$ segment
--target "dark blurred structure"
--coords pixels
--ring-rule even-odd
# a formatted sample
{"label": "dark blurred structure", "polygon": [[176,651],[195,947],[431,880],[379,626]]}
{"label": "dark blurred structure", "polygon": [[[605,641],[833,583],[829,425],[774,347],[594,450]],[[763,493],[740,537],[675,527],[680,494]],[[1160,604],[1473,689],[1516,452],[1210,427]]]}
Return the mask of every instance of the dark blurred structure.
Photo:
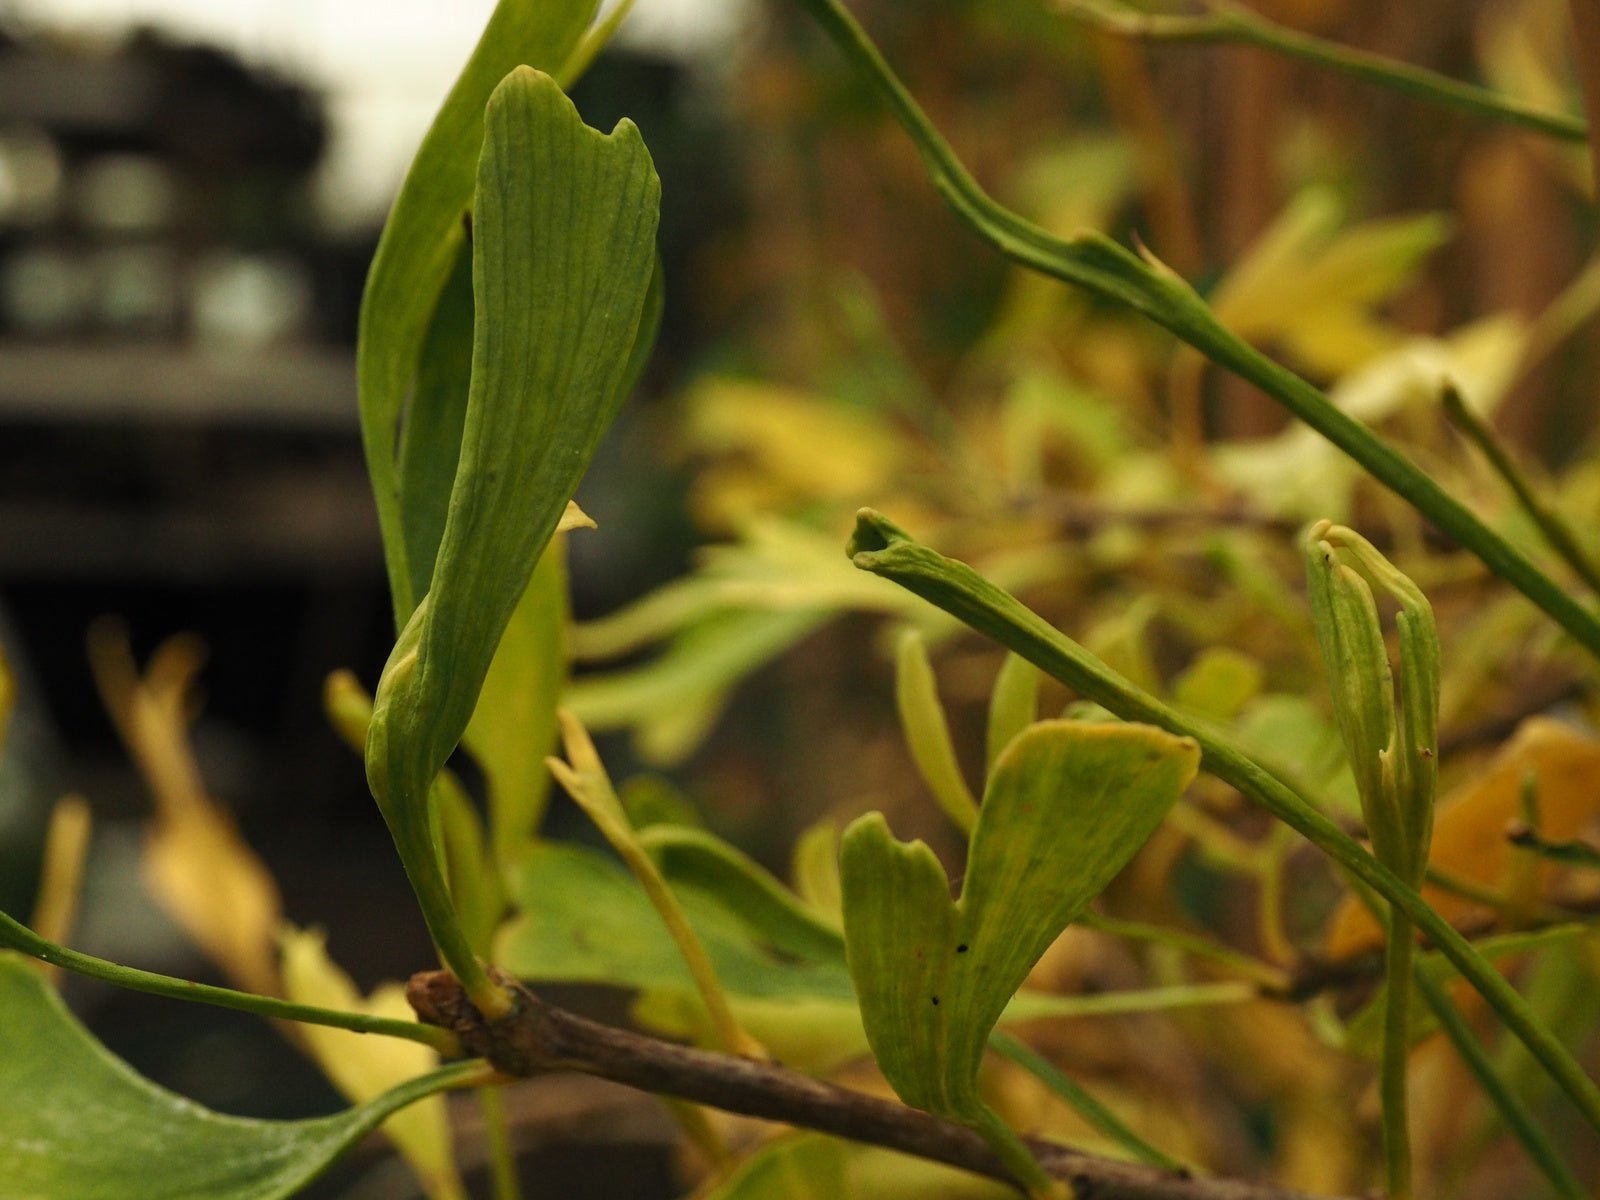
{"label": "dark blurred structure", "polygon": [[176,630],[199,631],[213,650],[211,721],[221,792],[249,812],[270,798],[306,792],[338,750],[321,734],[315,699],[322,674],[382,629],[381,580],[373,519],[358,448],[351,352],[362,275],[376,231],[347,246],[321,236],[309,202],[309,184],[328,137],[319,97],[311,89],[249,67],[227,52],[141,30],[120,43],[87,45],[13,34],[0,41],[0,542],[0,580],[24,659],[61,743],[61,783],[88,791],[102,814],[143,810],[96,702],[81,650],[85,625],[103,612],[126,616],[139,651]]}
{"label": "dark blurred structure", "polygon": [[[144,29],[114,43],[82,43],[0,27],[0,635],[22,678],[25,707],[7,757],[29,779],[0,793],[0,907],[25,915],[32,901],[38,848],[49,803],[70,789],[90,798],[98,826],[77,945],[91,952],[198,979],[223,981],[142,893],[138,840],[150,804],[100,706],[83,647],[88,624],[109,613],[125,621],[139,659],[173,632],[198,632],[210,650],[195,746],[206,782],[278,879],[290,921],[329,927],[334,955],[364,988],[431,961],[426,935],[357,761],[321,716],[321,682],[332,668],[351,666],[371,685],[393,640],[378,537],[359,441],[353,353],[362,284],[379,228],[330,234],[312,203],[313,180],[330,135],[316,89],[250,66],[229,52]],[[266,1024],[67,979],[67,996],[111,1048],[155,1080],[224,1111],[274,1116],[329,1110],[340,1103],[316,1071]],[[704,326],[689,254],[726,215],[715,138],[700,135],[720,116],[693,96],[691,75],[677,60],[612,53],[594,67],[575,96],[590,122],[608,127],[625,114],[643,126],[668,189],[662,241],[674,298],[648,390],[665,389]],[[636,592],[682,568],[690,530],[650,489],[663,476],[649,415],[618,431],[595,470],[630,479],[593,505],[655,550],[597,566],[608,586]],[[571,1170],[604,1195],[629,1177],[641,1198],[667,1173],[660,1131],[637,1146],[612,1147],[610,1175],[589,1156]],[[384,1181],[352,1194],[410,1195],[375,1145],[338,1170],[320,1194],[341,1195],[372,1170]],[[623,598],[603,590],[590,603],[608,607]],[[559,1173],[563,1147],[540,1152]]]}

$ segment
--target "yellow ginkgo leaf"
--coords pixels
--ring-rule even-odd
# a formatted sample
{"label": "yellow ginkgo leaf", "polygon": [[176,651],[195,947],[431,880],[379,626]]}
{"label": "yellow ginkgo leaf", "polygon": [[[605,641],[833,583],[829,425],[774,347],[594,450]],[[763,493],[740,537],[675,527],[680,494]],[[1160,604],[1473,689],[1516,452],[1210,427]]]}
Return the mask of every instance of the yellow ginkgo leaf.
{"label": "yellow ginkgo leaf", "polygon": [[758,511],[787,511],[817,499],[860,504],[880,494],[886,480],[898,478],[906,454],[890,425],[865,412],[807,393],[750,381],[721,378],[699,385],[689,398],[688,437],[695,450],[718,458],[694,485],[695,514],[712,527],[727,528],[751,511],[747,505],[756,500]]}
{"label": "yellow ginkgo leaf", "polygon": [[194,637],[172,637],[154,652],[141,679],[124,631],[105,623],[90,630],[90,661],[107,710],[155,801],[155,814],[146,846],[145,878],[154,898],[238,987],[263,994],[279,993],[274,940],[282,909],[278,889],[266,867],[240,836],[230,816],[207,794],[188,740],[190,689],[203,661],[203,648]]}
{"label": "yellow ginkgo leaf", "polygon": [[1424,258],[1450,235],[1447,221],[1433,214],[1371,220],[1341,231],[1344,216],[1338,198],[1327,189],[1313,188],[1301,193],[1245,253],[1210,299],[1217,316],[1237,334],[1253,341],[1279,343],[1314,373],[1335,377],[1402,343],[1405,336],[1376,311],[1410,279]]}
{"label": "yellow ginkgo leaf", "polygon": [[[53,808],[47,830],[37,900],[30,926],[39,937],[61,944],[69,942],[80,898],[84,868],[88,852],[92,821],[88,803],[79,795],[66,795]],[[40,961],[37,965],[47,978],[57,979],[61,968]]]}
{"label": "yellow ginkgo leaf", "polygon": [[[1330,399],[1345,412],[1370,425],[1409,411],[1436,408],[1446,382],[1454,384],[1476,412],[1493,414],[1514,379],[1529,339],[1528,323],[1512,314],[1498,314],[1462,326],[1444,338],[1415,338],[1348,374],[1330,391]],[[1217,473],[1265,510],[1288,517],[1348,519],[1353,486],[1362,475],[1361,468],[1309,427],[1297,423],[1275,436],[1219,445],[1211,461]]]}
{"label": "yellow ginkgo leaf", "polygon": [[[1431,865],[1494,891],[1504,891],[1514,851],[1505,834],[1508,823],[1518,816],[1523,789],[1530,778],[1536,782],[1541,836],[1557,842],[1577,839],[1600,813],[1600,791],[1594,784],[1600,776],[1600,742],[1552,718],[1534,718],[1524,721],[1514,736],[1473,780],[1440,801],[1432,842]],[[1337,910],[1330,926],[1325,952],[1332,958],[1345,957],[1382,942],[1382,933],[1364,906],[1350,898]],[[1473,902],[1433,886],[1425,886],[1422,895],[1445,917],[1453,921],[1475,910]],[[1551,862],[1537,866],[1539,889],[1546,890],[1560,868]]]}
{"label": "yellow ginkgo leaf", "polygon": [[[438,1055],[432,1048],[410,1040],[372,1036],[310,1023],[299,1028],[306,1051],[342,1094],[358,1104],[438,1066]],[[284,924],[279,932],[285,997],[291,1001],[344,1011],[406,1019],[415,1019],[399,982],[384,983],[363,999],[349,976],[328,957],[324,931]],[[445,1098],[435,1094],[392,1115],[382,1127],[421,1181],[431,1200],[465,1200],[466,1195],[454,1162]]]}

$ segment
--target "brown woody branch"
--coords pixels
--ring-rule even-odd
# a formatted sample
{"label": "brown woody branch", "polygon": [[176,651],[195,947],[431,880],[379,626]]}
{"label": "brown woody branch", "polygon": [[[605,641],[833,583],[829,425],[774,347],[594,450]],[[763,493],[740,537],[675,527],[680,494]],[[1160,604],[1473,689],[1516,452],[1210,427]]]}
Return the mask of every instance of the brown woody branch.
{"label": "brown woody branch", "polygon": [[[484,1057],[507,1076],[526,1077],[553,1071],[574,1071],[735,1113],[780,1122],[891,1149],[1008,1182],[1014,1180],[984,1140],[973,1130],[904,1105],[833,1085],[778,1065],[700,1050],[595,1022],[544,1002],[518,982],[496,971],[495,975],[515,997],[510,1015],[487,1023],[451,975],[439,971],[415,974],[408,985],[407,997],[422,1020],[455,1032],[467,1053]],[[1086,1154],[1054,1143],[1032,1140],[1028,1143],[1048,1173],[1071,1184],[1076,1200],[1312,1200],[1304,1193],[1248,1181],[1199,1178]]]}

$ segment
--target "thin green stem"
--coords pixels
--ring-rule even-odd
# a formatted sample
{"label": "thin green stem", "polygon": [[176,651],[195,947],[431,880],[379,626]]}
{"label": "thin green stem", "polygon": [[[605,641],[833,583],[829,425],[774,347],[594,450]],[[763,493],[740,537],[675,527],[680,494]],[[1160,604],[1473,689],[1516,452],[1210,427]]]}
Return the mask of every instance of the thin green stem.
{"label": "thin green stem", "polygon": [[1185,1171],[1184,1164],[1143,1139],[1114,1112],[1076,1082],[1025,1043],[1011,1035],[997,1031],[990,1036],[988,1047],[1036,1077],[1088,1124],[1120,1146],[1138,1161],[1172,1171]]}
{"label": "thin green stem", "polygon": [[971,229],[1017,263],[1131,307],[1261,390],[1345,453],[1546,612],[1588,650],[1600,659],[1600,619],[1417,467],[1307,381],[1273,361],[1222,325],[1190,286],[1161,264],[1140,257],[1098,233],[1062,240],[998,204],[973,179],[839,0],[797,0],[824,28],[845,55],[872,80],[880,96],[917,146],[936,190]]}
{"label": "thin green stem", "polygon": [[564,709],[557,714],[569,762],[552,757],[545,760],[552,774],[589,818],[636,878],[665,926],[686,965],[725,1051],[750,1058],[766,1058],[765,1050],[739,1023],[707,951],[663,874],[642,843],[627,816],[586,729],[573,714]]}
{"label": "thin green stem", "polygon": [[1261,985],[1243,980],[1192,982],[1147,988],[1069,995],[1025,991],[1019,994],[1014,1012],[1017,1019],[1068,1019],[1166,1012],[1186,1008],[1248,1003],[1260,998]]}
{"label": "thin green stem", "polygon": [[1566,1200],[1584,1200],[1589,1194],[1576,1177],[1542,1127],[1518,1096],[1504,1082],[1446,990],[1417,962],[1414,966],[1414,982],[1441,1028],[1481,1087],[1556,1194]]}
{"label": "thin green stem", "polygon": [[1541,901],[1531,906],[1521,906],[1511,897],[1431,863],[1425,873],[1426,881],[1442,890],[1466,899],[1490,909],[1502,918],[1532,917],[1545,924],[1556,924],[1580,919],[1579,914],[1554,904]]}
{"label": "thin green stem", "polygon": [[493,1200],[521,1200],[521,1190],[514,1150],[510,1141],[502,1087],[492,1086],[479,1089],[478,1096],[485,1123]]}
{"label": "thin green stem", "polygon": [[961,562],[944,558],[869,510],[862,511],[849,549],[856,566],[890,579],[1024,657],[1055,678],[1124,719],[1146,723],[1195,739],[1202,749],[1202,766],[1301,834],[1412,920],[1460,971],[1568,1095],[1591,1125],[1600,1131],[1600,1090],[1556,1037],[1544,1027],[1525,1000],[1460,933],[1407,884],[1286,783],[1257,764],[1222,734],[1145,693]]}
{"label": "thin green stem", "polygon": [[1051,1177],[1022,1136],[986,1105],[979,1104],[980,1111],[972,1121],[963,1121],[982,1135],[1005,1168],[1022,1186],[1030,1200],[1071,1200],[1076,1187],[1069,1193],[1067,1184]]}
{"label": "thin green stem", "polygon": [[1410,1051],[1410,988],[1414,942],[1413,923],[1396,911],[1391,911],[1385,957],[1386,991],[1380,1070],[1380,1092],[1382,1115],[1382,1146],[1388,1200],[1412,1200],[1412,1184],[1407,1073]]}
{"label": "thin green stem", "polygon": [[228,988],[198,983],[118,964],[63,947],[42,938],[6,914],[0,912],[0,947],[12,949],[47,963],[132,990],[241,1011],[265,1017],[328,1026],[357,1032],[397,1037],[428,1045],[445,1055],[460,1053],[455,1036],[437,1027],[416,1022],[322,1008]]}
{"label": "thin green stem", "polygon": [[1517,126],[1563,140],[1582,142],[1587,138],[1587,124],[1577,117],[1538,109],[1490,89],[1468,84],[1429,69],[1310,35],[1280,24],[1243,5],[1213,2],[1207,12],[1191,15],[1155,14],[1136,11],[1105,0],[1059,0],[1061,12],[1106,32],[1146,41],[1202,43],[1242,43],[1309,62],[1428,101]]}
{"label": "thin green stem", "polygon": [[633,8],[635,0],[620,0],[617,4],[588,32],[554,76],[564,90],[568,90],[587,70],[597,55],[611,39],[620,25]]}
{"label": "thin green stem", "polygon": [[1115,936],[1146,943],[1170,946],[1186,954],[1213,962],[1275,992],[1286,991],[1291,981],[1287,972],[1234,949],[1198,935],[1161,926],[1112,918],[1091,912],[1079,918],[1078,924]]}
{"label": "thin green stem", "polygon": [[1551,547],[1594,593],[1600,594],[1600,566],[1585,551],[1575,532],[1559,512],[1537,495],[1530,481],[1514,460],[1509,449],[1484,419],[1472,410],[1455,387],[1447,385],[1442,396],[1443,409],[1451,422],[1475,445],[1541,532]]}

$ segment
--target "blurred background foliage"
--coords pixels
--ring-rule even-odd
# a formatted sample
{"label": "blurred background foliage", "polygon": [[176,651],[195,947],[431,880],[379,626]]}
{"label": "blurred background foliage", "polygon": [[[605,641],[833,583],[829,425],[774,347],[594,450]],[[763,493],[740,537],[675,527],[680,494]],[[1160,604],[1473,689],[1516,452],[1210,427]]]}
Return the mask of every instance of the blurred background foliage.
{"label": "blurred background foliage", "polygon": [[[661,169],[668,312],[660,352],[578,498],[599,528],[569,535],[575,676],[566,701],[595,734],[636,824],[693,820],[743,848],[827,912],[829,831],[872,806],[954,862],[961,845],[909,751],[895,708],[895,635],[909,624],[925,637],[961,771],[977,784],[1000,652],[843,557],[853,512],[868,504],[1000,583],[1148,690],[1234,731],[1352,827],[1360,816],[1319,677],[1294,535],[1316,517],[1350,523],[1387,550],[1433,599],[1444,645],[1442,801],[1433,861],[1448,877],[1429,897],[1481,933],[1577,921],[1600,907],[1594,874],[1530,860],[1502,836],[1535,782],[1539,833],[1559,842],[1600,834],[1593,668],[1534,611],[1263,396],[1209,368],[1144,321],[1006,265],[945,212],[907,141],[800,12],[749,3],[697,51],[642,40],[603,58],[575,95],[591,124],[635,117]],[[427,945],[358,768],[320,717],[321,678],[349,666],[370,686],[388,646],[376,532],[361,477],[348,364],[355,300],[377,225],[338,213],[314,171],[326,135],[315,87],[152,31],[121,40],[51,33],[44,11],[13,15],[0,51],[0,569],[23,700],[0,827],[5,907],[25,911],[49,805],[64,790],[87,794],[98,820],[76,941],[96,954],[303,995],[355,995],[427,963]],[[1039,0],[862,0],[856,11],[983,185],[1050,231],[1134,238],[1197,285],[1230,326],[1323,386],[1562,579],[1571,575],[1440,407],[1445,378],[1505,437],[1535,485],[1599,554],[1600,458],[1594,452],[1600,274],[1590,169],[1582,151],[1240,46],[1143,46],[1083,27]],[[1029,1039],[1162,1146],[1211,1169],[1335,1192],[1369,1186],[1376,1156],[1370,925],[1324,862],[1204,777],[1099,907],[1103,916],[1212,936],[1262,959],[1312,999],[1037,1024]],[[1252,7],[1287,25],[1480,82],[1555,112],[1579,109],[1560,0],[1258,0]],[[111,1046],[153,1077],[225,1109],[277,1115],[330,1104],[324,1084],[270,1033],[74,981],[67,992]],[[513,1130],[550,1195],[678,1195],[704,1173],[650,1103],[583,1082],[539,1081],[511,1095]],[[1526,1167],[1442,1038],[1430,1038],[1411,1065],[1420,1171],[1446,1195],[1494,1197],[1529,1187]],[[1032,979],[1038,990],[1076,996],[1209,977],[1174,950],[1107,929],[1070,930]],[[1509,963],[1542,1015],[1594,1063],[1596,942],[1582,929],[1535,943]],[[947,1175],[914,1183],[881,1155],[800,1138],[726,1184],[728,1196],[790,1197],[782,1156],[826,1158],[858,1195],[969,1195]],[[995,1069],[997,1103],[1021,1127],[1095,1144],[1075,1118],[1022,1071]],[[325,1184],[326,1195],[399,1196],[412,1186],[375,1145]],[[1566,1146],[1570,1117],[1486,1024],[1493,1053]],[[150,648],[182,629],[204,639],[167,644],[143,671],[161,717],[153,733],[129,716]],[[451,1170],[425,1132],[408,1150],[435,1196]],[[82,646],[89,618],[110,611],[128,632],[97,625],[92,661],[112,721],[100,715]],[[581,813],[557,796],[545,832],[594,842]],[[482,1129],[460,1108],[462,1165],[481,1184]],[[585,986],[571,999],[621,1017],[627,995]],[[658,999],[635,1015],[666,1029],[695,1025]],[[1045,681],[1037,712],[1055,716],[1077,699]],[[325,927],[338,972],[315,933],[278,934],[282,918]],[[120,733],[157,801],[150,810],[113,736]],[[1577,1142],[1580,1175],[1596,1179],[1600,1157]],[[233,100],[198,101],[202,78]],[[856,1062],[841,1077],[880,1088]]]}

